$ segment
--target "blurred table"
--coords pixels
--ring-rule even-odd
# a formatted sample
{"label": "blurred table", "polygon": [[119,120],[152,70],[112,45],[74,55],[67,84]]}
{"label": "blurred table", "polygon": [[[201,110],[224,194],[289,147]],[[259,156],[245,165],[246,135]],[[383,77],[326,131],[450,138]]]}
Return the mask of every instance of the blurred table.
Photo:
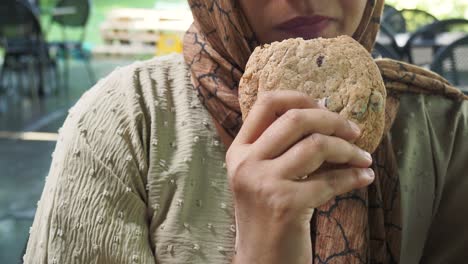
{"label": "blurred table", "polygon": [[[436,35],[432,37],[418,37],[413,40],[411,45],[414,47],[433,47],[438,48],[450,45],[450,44],[459,39],[463,37],[468,35],[468,33],[464,32],[445,32]],[[398,46],[403,47],[407,45],[411,37],[411,34],[406,33],[402,34],[397,34],[395,37]]]}
{"label": "blurred table", "polygon": [[377,42],[386,47],[392,47],[399,56],[401,58],[407,61],[420,66],[429,65],[432,63],[433,56],[442,48],[446,47],[457,40],[468,35],[468,32],[446,32],[433,35],[428,34],[415,36],[410,33],[399,33],[392,36],[391,35],[379,33],[377,38]]}
{"label": "blurred table", "polygon": [[[458,39],[468,35],[468,32],[444,32],[436,35],[432,38],[428,37],[427,38],[421,37],[415,38],[411,45],[416,48],[423,47],[434,47],[438,48],[449,45]],[[406,46],[411,37],[411,33],[399,33],[394,36],[396,43],[399,48],[402,48]],[[392,39],[384,34],[379,34],[376,41],[383,45],[392,45]]]}

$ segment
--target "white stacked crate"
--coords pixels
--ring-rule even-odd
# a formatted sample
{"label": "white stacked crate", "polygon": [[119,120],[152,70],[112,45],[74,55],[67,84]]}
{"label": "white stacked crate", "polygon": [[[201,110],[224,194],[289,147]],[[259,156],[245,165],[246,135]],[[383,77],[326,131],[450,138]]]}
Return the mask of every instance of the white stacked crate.
{"label": "white stacked crate", "polygon": [[104,44],[94,48],[93,53],[99,55],[153,55],[155,54],[158,41],[161,35],[167,33],[176,34],[182,38],[183,35],[193,21],[190,11],[177,11],[143,9],[114,9],[108,16],[105,22],[101,23],[100,30]]}

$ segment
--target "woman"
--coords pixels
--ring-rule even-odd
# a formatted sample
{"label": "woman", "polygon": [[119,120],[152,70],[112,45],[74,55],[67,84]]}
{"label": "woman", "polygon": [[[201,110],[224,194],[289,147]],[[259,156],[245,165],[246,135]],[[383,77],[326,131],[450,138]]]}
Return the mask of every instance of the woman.
{"label": "woman", "polygon": [[[370,51],[374,42],[384,1],[348,0],[307,1],[189,0],[196,21],[186,35],[183,56],[173,55],[138,63],[116,71],[85,94],[72,109],[62,129],[44,191],[37,211],[25,257],[26,263],[312,263],[394,263],[461,263],[467,258],[464,248],[468,231],[465,223],[468,177],[464,177],[468,152],[461,143],[468,130],[468,106],[462,94],[437,75],[412,66],[387,60],[378,62],[389,92],[387,134],[373,157],[351,144],[360,133],[353,124],[326,110],[321,103],[296,92],[273,92],[261,94],[248,119],[242,125],[237,97],[237,86],[249,56],[257,45],[292,37],[332,37],[344,34],[351,35]],[[340,170],[316,171],[324,161],[346,165]],[[303,175],[310,175],[306,180],[296,180]]]}

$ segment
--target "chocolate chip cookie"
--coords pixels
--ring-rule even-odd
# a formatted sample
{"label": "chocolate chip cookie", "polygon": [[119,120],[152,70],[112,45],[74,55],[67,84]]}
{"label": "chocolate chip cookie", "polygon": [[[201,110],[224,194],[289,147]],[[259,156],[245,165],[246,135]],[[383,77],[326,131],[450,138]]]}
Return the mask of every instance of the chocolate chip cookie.
{"label": "chocolate chip cookie", "polygon": [[336,38],[328,39],[320,38],[311,40],[295,39],[290,39],[261,46],[256,48],[249,60],[239,86],[239,98],[243,119],[247,117],[249,111],[255,102],[259,91],[284,90],[295,90],[303,92],[314,98],[320,99],[325,98],[326,106],[330,111],[336,112],[359,125],[362,131],[361,137],[356,141],[356,145],[370,152],[376,149],[382,138],[385,122],[385,110],[386,92],[380,71],[367,50],[351,37],[341,36]]}

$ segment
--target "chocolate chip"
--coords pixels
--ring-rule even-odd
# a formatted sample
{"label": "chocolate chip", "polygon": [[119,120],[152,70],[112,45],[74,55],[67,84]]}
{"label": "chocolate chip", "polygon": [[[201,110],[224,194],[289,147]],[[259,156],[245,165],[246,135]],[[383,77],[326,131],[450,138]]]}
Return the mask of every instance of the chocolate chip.
{"label": "chocolate chip", "polygon": [[368,106],[366,102],[362,100],[358,100],[354,105],[352,108],[351,113],[354,119],[360,120],[365,116],[367,109]]}
{"label": "chocolate chip", "polygon": [[330,99],[328,98],[330,97],[326,97],[324,101],[324,105],[327,109],[328,108]]}
{"label": "chocolate chip", "polygon": [[321,55],[317,58],[316,62],[318,67],[321,67],[323,65],[323,61],[325,57],[322,55]]}

